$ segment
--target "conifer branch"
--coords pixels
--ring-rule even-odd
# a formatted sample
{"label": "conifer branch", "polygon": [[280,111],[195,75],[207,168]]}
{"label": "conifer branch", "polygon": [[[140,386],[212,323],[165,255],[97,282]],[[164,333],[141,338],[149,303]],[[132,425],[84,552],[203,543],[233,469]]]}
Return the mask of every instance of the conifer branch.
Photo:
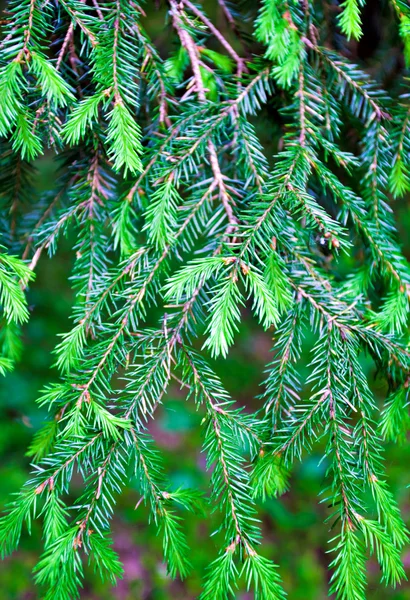
{"label": "conifer branch", "polygon": [[[203,577],[200,600],[228,600],[243,586],[259,600],[284,600],[279,568],[264,556],[256,500],[277,497],[289,489],[292,465],[311,453],[313,445],[327,465],[321,497],[332,531],[330,592],[339,600],[366,600],[366,559],[372,554],[380,564],[382,582],[395,586],[406,576],[399,554],[408,542],[408,531],[388,482],[388,464],[383,457],[385,439],[407,443],[410,357],[408,342],[410,269],[401,248],[389,195],[400,197],[410,191],[410,112],[407,92],[398,97],[398,88],[408,85],[399,65],[410,64],[410,11],[403,0],[391,0],[403,58],[385,80],[391,95],[353,61],[358,49],[349,40],[366,40],[364,0],[345,0],[334,20],[317,1],[262,0],[248,8],[221,0],[206,5],[188,0],[140,4],[126,0],[63,0],[59,3],[9,0],[0,43],[1,228],[0,269],[0,374],[6,375],[20,358],[25,324],[32,317],[27,298],[38,266],[47,255],[60,266],[59,248],[71,249],[72,324],[54,349],[60,380],[47,386],[38,403],[50,410],[50,418],[36,434],[28,451],[35,464],[33,474],[0,520],[0,546],[3,555],[17,549],[24,526],[38,520],[43,530],[44,550],[35,569],[35,579],[48,600],[75,598],[86,574],[84,562],[92,562],[101,578],[113,583],[123,573],[110,536],[115,499],[132,485],[148,508],[148,519],[161,535],[164,560],[171,577],[185,578],[194,565],[183,527],[187,510],[197,519],[218,507],[220,551]],[[173,383],[203,417],[201,425],[209,475],[209,504],[202,501],[202,490],[175,489],[148,429],[168,403]],[[242,408],[235,404],[207,358],[223,360],[235,345],[236,334],[251,317],[273,340],[262,395]],[[167,8],[166,34],[159,41],[151,37],[157,4]],[[372,367],[389,389],[383,406],[372,397]],[[55,181],[45,181],[41,160],[56,152]],[[305,380],[300,366],[307,351],[311,353]]]}

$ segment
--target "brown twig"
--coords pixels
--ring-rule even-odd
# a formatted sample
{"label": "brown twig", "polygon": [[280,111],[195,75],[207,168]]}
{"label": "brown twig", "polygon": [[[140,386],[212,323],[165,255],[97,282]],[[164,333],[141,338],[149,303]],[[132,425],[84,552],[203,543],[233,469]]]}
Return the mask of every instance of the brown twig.
{"label": "brown twig", "polygon": [[[173,23],[182,44],[185,48],[189,57],[198,98],[201,103],[206,103],[206,94],[201,75],[199,58],[197,48],[192,38],[188,32],[182,25],[180,15],[180,9],[175,0],[171,0],[170,4],[172,9]],[[220,168],[215,146],[210,138],[208,141],[208,148],[211,167],[214,176],[214,180],[219,188],[221,201],[227,215],[229,226],[227,234],[228,236],[236,230],[238,225],[238,221],[234,214],[232,207],[233,201],[230,195],[228,194]]]}
{"label": "brown twig", "polygon": [[207,26],[209,30],[227,51],[237,64],[237,75],[239,79],[246,70],[245,60],[241,57],[237,53],[228,41],[223,35],[205,15],[193,4],[188,0],[182,0],[182,3],[194,14],[201,19],[203,23]]}

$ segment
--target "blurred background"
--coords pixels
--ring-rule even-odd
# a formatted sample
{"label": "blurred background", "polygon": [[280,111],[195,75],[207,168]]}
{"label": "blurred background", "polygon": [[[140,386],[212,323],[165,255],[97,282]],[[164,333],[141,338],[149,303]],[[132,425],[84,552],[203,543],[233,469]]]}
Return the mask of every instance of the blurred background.
{"label": "blurred background", "polygon": [[[34,433],[42,424],[47,414],[35,404],[39,390],[59,376],[53,366],[53,349],[58,340],[57,334],[69,330],[72,297],[68,280],[73,259],[70,239],[66,239],[52,261],[45,257],[40,261],[36,281],[28,292],[32,318],[24,330],[24,352],[16,370],[0,382],[0,507],[4,506],[12,492],[17,491],[27,478],[30,468],[25,453]],[[327,510],[318,497],[326,469],[326,462],[319,463],[322,449],[318,447],[293,469],[290,491],[278,499],[270,499],[260,508],[264,537],[264,553],[280,565],[280,571],[289,600],[321,600],[327,598],[329,555],[327,541],[333,536],[325,522]],[[186,513],[185,526],[192,551],[193,574],[183,582],[169,580],[162,562],[161,542],[153,526],[147,525],[147,512],[143,505],[134,510],[139,499],[137,490],[130,488],[118,501],[113,527],[115,547],[124,565],[125,575],[115,588],[102,584],[92,572],[87,573],[86,584],[81,594],[83,600],[193,600],[200,591],[201,574],[217,553],[218,542],[209,536],[219,519],[199,522]],[[209,476],[205,471],[205,460],[201,452],[200,417],[177,388],[172,388],[150,429],[165,457],[167,470],[175,487],[187,486],[207,490]],[[351,59],[364,63],[373,76],[394,94],[398,93],[404,68],[393,16],[383,1],[371,0],[364,10],[365,34],[359,44],[350,44],[344,49]],[[254,410],[259,406],[260,383],[266,363],[270,361],[271,336],[260,331],[245,310],[243,325],[235,347],[228,359],[214,364],[227,388],[240,404]],[[38,560],[41,532],[35,523],[31,537],[24,533],[20,551],[0,564],[0,600],[31,600],[38,597],[32,581],[31,570]],[[402,509],[405,520],[410,526],[410,505],[408,485],[410,481],[410,444],[387,446],[385,456],[390,483]],[[165,8],[148,1],[145,24],[164,57],[173,49],[173,40],[166,25]],[[258,128],[268,156],[275,153],[279,139],[280,121],[277,110],[278,101],[274,97],[258,119]],[[410,600],[410,584],[405,584],[397,591],[379,586],[380,572],[375,561],[369,560],[368,600]],[[406,256],[410,259],[410,206],[407,198],[393,203]],[[46,156],[35,164],[38,170],[37,187],[40,193],[48,188],[55,171],[53,156]],[[364,362],[377,399],[382,403],[386,392],[383,382],[375,377],[372,362]],[[213,0],[205,3],[209,14],[235,45],[235,41]],[[244,2],[251,19],[250,25],[240,24],[250,33],[258,2]],[[309,356],[307,351],[299,366],[302,377],[306,375]],[[410,547],[404,553],[404,562],[410,574]],[[251,600],[253,596],[238,592],[237,600]],[[349,267],[349,259],[345,257],[342,269]],[[310,332],[306,331],[308,348]],[[330,11],[336,8],[329,2]]]}

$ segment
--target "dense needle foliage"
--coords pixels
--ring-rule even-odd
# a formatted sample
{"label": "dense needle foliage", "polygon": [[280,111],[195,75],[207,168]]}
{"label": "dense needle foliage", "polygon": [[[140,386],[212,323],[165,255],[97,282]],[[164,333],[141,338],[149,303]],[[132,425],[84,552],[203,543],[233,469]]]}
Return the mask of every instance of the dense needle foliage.
{"label": "dense needle foliage", "polygon": [[[407,431],[410,354],[407,337],[410,271],[399,245],[389,201],[410,191],[410,108],[404,79],[393,99],[349,57],[352,44],[361,37],[363,0],[346,0],[338,6],[315,0],[264,0],[242,4],[219,0],[205,4],[188,0],[166,2],[166,35],[173,38],[173,52],[164,57],[147,33],[145,4],[128,0],[11,0],[4,15],[0,48],[1,222],[2,243],[0,262],[1,342],[0,370],[6,373],[20,356],[22,329],[29,316],[25,292],[33,283],[38,262],[54,255],[63,236],[72,242],[76,261],[70,279],[75,292],[71,330],[62,334],[54,354],[61,376],[43,391],[38,404],[49,407],[50,419],[35,437],[29,450],[34,465],[31,478],[10,504],[1,520],[0,541],[3,556],[17,549],[22,529],[40,518],[45,546],[34,576],[46,600],[66,600],[79,597],[85,561],[113,583],[123,570],[111,544],[110,525],[117,495],[134,479],[163,541],[164,560],[172,577],[186,577],[190,566],[183,516],[185,510],[205,515],[216,509],[220,513],[219,551],[204,577],[202,600],[234,598],[238,586],[247,587],[258,600],[284,599],[279,566],[265,558],[255,500],[285,493],[293,462],[301,459],[320,437],[328,466],[321,499],[328,507],[330,593],[342,600],[366,599],[366,560],[373,553],[380,564],[382,584],[395,586],[406,577],[400,556],[409,536],[388,484],[383,459],[383,440],[404,440]],[[202,415],[203,447],[210,473],[210,490],[173,489],[148,427],[174,379]],[[215,359],[223,361],[233,344],[245,309],[251,310],[257,322],[272,338],[272,361],[267,365],[257,414],[237,406],[214,371]],[[384,6],[401,40],[403,60],[410,62],[410,8],[405,0],[392,0]],[[57,174],[54,188],[35,194],[36,159],[46,152],[56,154]],[[375,401],[362,365],[362,355],[370,356],[389,390],[383,407]],[[307,326],[316,334],[307,382],[300,381],[298,366]],[[260,141],[267,117],[279,141],[273,161]],[[69,487],[74,476],[82,480],[83,495],[73,498]],[[232,30],[226,36],[205,11],[209,9]]]}

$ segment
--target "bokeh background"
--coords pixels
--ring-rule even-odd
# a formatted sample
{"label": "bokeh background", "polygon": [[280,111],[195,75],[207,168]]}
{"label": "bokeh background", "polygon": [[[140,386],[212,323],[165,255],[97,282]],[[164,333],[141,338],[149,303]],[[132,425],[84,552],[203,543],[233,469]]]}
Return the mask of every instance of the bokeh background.
{"label": "bokeh background", "polygon": [[[25,453],[34,433],[42,424],[47,414],[35,404],[39,390],[59,376],[54,367],[52,351],[58,339],[57,334],[68,330],[72,301],[69,278],[73,256],[69,236],[51,261],[45,256],[40,262],[36,280],[29,292],[31,319],[24,330],[25,349],[16,370],[0,382],[0,507],[5,505],[11,493],[17,491],[27,478],[31,466]],[[321,449],[320,444],[293,469],[290,491],[280,498],[269,500],[259,508],[263,526],[265,554],[277,561],[290,600],[319,600],[327,598],[329,554],[327,540],[333,536],[325,522],[327,510],[318,497],[326,469],[326,462],[319,464]],[[115,588],[100,583],[93,573],[89,572],[80,598],[87,600],[193,600],[199,592],[201,577],[206,567],[217,554],[218,541],[209,536],[219,519],[199,522],[186,514],[185,526],[192,551],[193,574],[184,582],[169,580],[162,562],[161,544],[154,527],[147,524],[147,513],[143,505],[134,510],[139,499],[137,490],[130,487],[118,501],[113,527],[115,547],[125,567],[125,575]],[[167,471],[174,486],[190,486],[206,490],[209,478],[201,452],[200,417],[175,386],[171,390],[150,429],[165,457]],[[359,44],[351,43],[346,50],[352,59],[361,62],[393,94],[397,95],[404,68],[393,17],[384,1],[370,0],[364,10],[365,33]],[[260,383],[265,366],[270,359],[271,337],[257,328],[245,309],[243,325],[234,350],[227,360],[216,362],[215,367],[229,390],[241,405],[254,409],[259,406]],[[32,581],[31,570],[37,561],[41,546],[39,526],[35,524],[31,536],[24,533],[20,550],[0,565],[0,600],[31,600],[38,597]],[[406,522],[410,525],[410,498],[407,486],[410,482],[410,444],[387,446],[385,456],[390,483],[403,511]],[[166,25],[165,8],[151,1],[147,3],[147,18],[144,22],[165,58],[175,43]],[[281,120],[276,107],[282,102],[273,98],[260,116],[258,128],[268,155],[273,155],[278,145]],[[404,584],[398,591],[379,587],[380,570],[375,561],[369,560],[368,600],[410,600],[410,584]],[[393,202],[406,257],[410,259],[410,211],[409,198]],[[37,162],[37,188],[40,193],[47,189],[54,176],[55,159],[48,155]],[[376,397],[381,403],[386,391],[383,382],[377,379],[372,362],[364,362]],[[236,45],[222,17],[214,9],[217,3],[213,0],[206,2],[208,12]],[[310,355],[306,352],[298,367],[302,376],[306,374]],[[244,2],[252,20],[258,2]],[[410,547],[404,552],[404,562],[410,574]],[[252,596],[244,592],[237,595],[238,600],[251,600]],[[341,269],[349,268],[349,258],[343,258]],[[243,28],[249,32],[253,26],[242,23]],[[307,348],[311,333],[306,330]],[[329,2],[329,10],[336,8]]]}

